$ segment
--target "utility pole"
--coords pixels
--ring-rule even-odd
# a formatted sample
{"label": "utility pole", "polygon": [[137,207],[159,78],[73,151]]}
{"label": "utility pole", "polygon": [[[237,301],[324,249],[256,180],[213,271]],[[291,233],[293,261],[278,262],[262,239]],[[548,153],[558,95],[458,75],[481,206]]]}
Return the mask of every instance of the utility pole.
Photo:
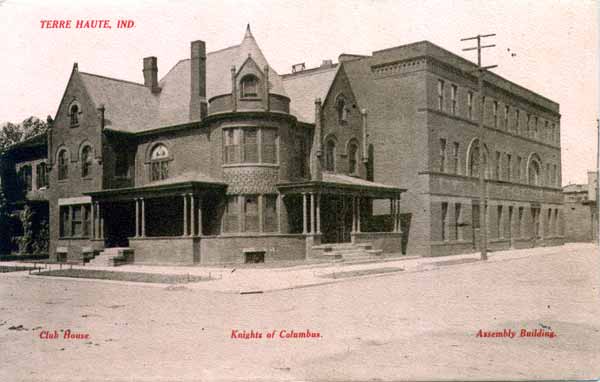
{"label": "utility pole", "polygon": [[482,49],[495,47],[495,44],[489,45],[482,45],[481,42],[483,38],[495,36],[495,34],[488,34],[484,35],[478,34],[477,36],[465,38],[462,38],[461,41],[477,40],[477,46],[463,49],[465,51],[477,50],[477,69],[474,71],[478,72],[478,89],[480,102],[478,126],[479,125],[479,176],[480,198],[480,235],[479,233],[481,256],[481,260],[487,260],[487,230],[486,215],[487,205],[486,190],[485,173],[489,163],[484,162],[485,155],[484,154],[485,147],[484,143],[485,139],[484,114],[485,99],[484,92],[484,75],[487,70],[497,67],[497,65],[487,66],[482,66]]}

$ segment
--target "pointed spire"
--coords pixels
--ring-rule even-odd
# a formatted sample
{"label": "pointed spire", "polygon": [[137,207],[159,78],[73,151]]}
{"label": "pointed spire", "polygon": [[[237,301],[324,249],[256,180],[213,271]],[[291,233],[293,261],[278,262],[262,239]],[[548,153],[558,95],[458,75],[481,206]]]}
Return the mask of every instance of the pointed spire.
{"label": "pointed spire", "polygon": [[249,38],[254,38],[251,31],[250,25],[248,22],[245,34],[244,39]]}

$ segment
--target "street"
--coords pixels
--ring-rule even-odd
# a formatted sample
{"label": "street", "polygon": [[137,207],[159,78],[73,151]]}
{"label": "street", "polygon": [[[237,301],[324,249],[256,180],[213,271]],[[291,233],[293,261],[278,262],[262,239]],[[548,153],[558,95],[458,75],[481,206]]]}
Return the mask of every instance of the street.
{"label": "street", "polygon": [[[26,272],[0,274],[0,380],[371,380],[458,379],[587,379],[600,377],[600,283],[598,251],[590,244],[570,244],[562,247],[546,248],[527,256],[502,259],[502,254],[491,254],[497,261],[460,263],[424,268],[420,271],[391,273],[377,277],[365,277],[332,284],[258,294],[232,294],[189,288],[185,286],[154,286],[28,276]],[[516,334],[483,336],[483,332]],[[274,277],[285,277],[285,272],[274,272]],[[521,336],[522,330],[538,335]]]}

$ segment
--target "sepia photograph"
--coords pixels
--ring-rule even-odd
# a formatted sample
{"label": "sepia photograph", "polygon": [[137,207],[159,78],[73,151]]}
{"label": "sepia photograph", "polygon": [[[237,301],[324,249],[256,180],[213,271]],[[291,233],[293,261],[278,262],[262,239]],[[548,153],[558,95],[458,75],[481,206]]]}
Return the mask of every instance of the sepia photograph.
{"label": "sepia photograph", "polygon": [[222,0],[83,0],[0,0],[1,103],[0,112],[0,381],[504,381],[591,380],[600,379],[600,227],[599,223],[600,101],[599,92],[600,2],[592,0]]}

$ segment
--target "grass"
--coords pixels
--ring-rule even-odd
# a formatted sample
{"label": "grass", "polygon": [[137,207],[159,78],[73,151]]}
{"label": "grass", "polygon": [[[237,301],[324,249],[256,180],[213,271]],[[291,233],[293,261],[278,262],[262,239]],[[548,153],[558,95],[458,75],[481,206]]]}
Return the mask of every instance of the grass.
{"label": "grass", "polygon": [[179,275],[165,274],[142,273],[136,272],[127,272],[96,270],[74,269],[64,269],[60,270],[56,270],[44,271],[33,274],[42,276],[65,277],[108,280],[136,282],[172,284],[181,284],[204,281],[208,281],[208,278],[194,275],[177,274]]}

